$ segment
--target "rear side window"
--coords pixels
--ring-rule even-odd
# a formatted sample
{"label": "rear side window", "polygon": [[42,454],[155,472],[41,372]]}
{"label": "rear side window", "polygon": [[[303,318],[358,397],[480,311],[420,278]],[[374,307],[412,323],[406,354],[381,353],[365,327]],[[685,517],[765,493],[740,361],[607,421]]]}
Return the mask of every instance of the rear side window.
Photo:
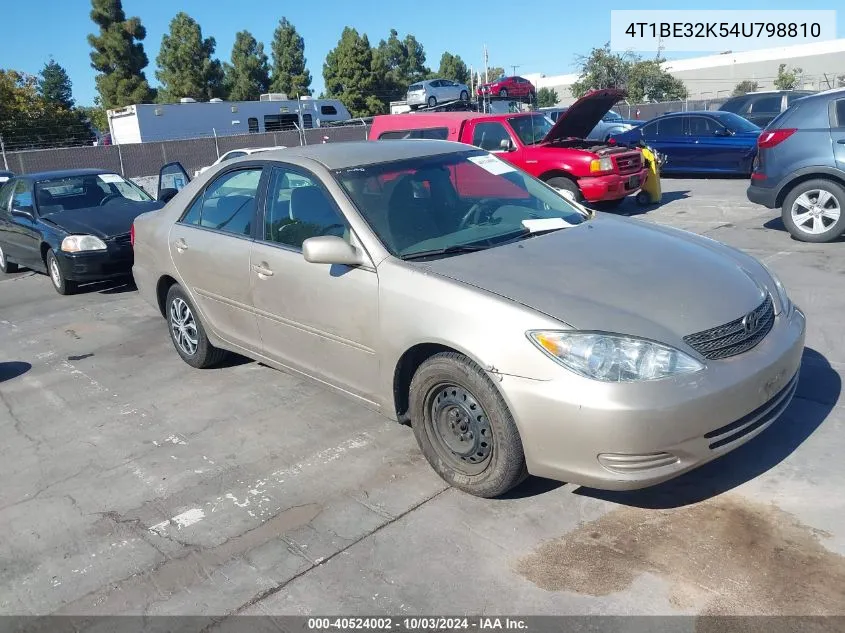
{"label": "rear side window", "polygon": [[720,110],[736,113],[740,113],[748,102],[750,100],[746,97],[743,98],[731,99],[721,106]]}
{"label": "rear side window", "polygon": [[321,115],[337,115],[337,109],[332,105],[321,105]]}
{"label": "rear side window", "polygon": [[411,139],[423,139],[444,140],[448,140],[448,128],[434,128],[410,130],[392,131],[382,133],[379,137],[380,140]]}
{"label": "rear side window", "polygon": [[751,105],[750,111],[754,113],[776,112],[780,112],[781,108],[781,95],[775,95],[771,96],[766,96],[753,101]]}
{"label": "rear side window", "polygon": [[658,121],[657,128],[657,136],[663,137],[666,136],[680,136],[684,134],[684,118],[679,116],[672,116]]}
{"label": "rear side window", "polygon": [[836,127],[845,127],[845,99],[841,99],[836,101],[835,107],[836,121]]}

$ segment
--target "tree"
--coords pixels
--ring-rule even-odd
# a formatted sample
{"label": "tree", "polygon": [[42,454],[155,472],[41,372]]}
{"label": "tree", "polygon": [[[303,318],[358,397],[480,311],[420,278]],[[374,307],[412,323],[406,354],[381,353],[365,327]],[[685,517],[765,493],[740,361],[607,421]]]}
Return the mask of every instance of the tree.
{"label": "tree", "polygon": [[263,43],[258,43],[249,31],[239,31],[236,36],[231,55],[231,64],[224,65],[224,83],[228,99],[236,101],[258,100],[261,94],[266,93],[269,87],[269,73],[268,58],[264,51]]}
{"label": "tree", "polygon": [[777,75],[773,83],[775,88],[779,90],[792,90],[796,88],[799,82],[800,76],[803,71],[801,68],[794,68],[787,69],[787,65],[782,63],[779,66]]}
{"label": "tree", "polygon": [[[487,73],[487,77],[489,78],[489,82],[492,82],[505,75],[505,70],[501,67],[488,67]],[[476,84],[480,85],[488,82],[487,78],[485,78],[485,74],[483,70],[476,73]]]}
{"label": "tree", "polygon": [[299,35],[294,26],[286,18],[282,18],[274,33],[274,38],[271,46],[273,61],[270,89],[274,92],[281,92],[293,97],[307,96],[311,95],[310,85],[312,80],[310,72],[306,69],[305,46],[304,39]]}
{"label": "tree", "polygon": [[550,107],[554,106],[560,101],[557,92],[553,89],[545,87],[539,89],[537,92],[537,101],[539,107]]}
{"label": "tree", "polygon": [[759,86],[758,81],[748,80],[743,80],[736,85],[733,91],[732,96],[736,96],[743,95],[750,92],[754,92],[758,90]]}
{"label": "tree", "polygon": [[41,71],[38,86],[39,93],[44,100],[48,103],[70,110],[74,107],[74,101],[72,97],[72,83],[65,69],[51,58]]}
{"label": "tree", "polygon": [[664,70],[662,64],[664,60],[659,58],[651,60],[636,60],[631,65],[627,88],[628,98],[634,102],[667,101],[678,100],[686,98],[688,94],[683,82]]}
{"label": "tree", "polygon": [[441,56],[438,73],[439,77],[452,80],[460,83],[467,84],[470,78],[468,68],[459,55],[454,55],[448,52],[444,52]]}
{"label": "tree", "polygon": [[122,8],[121,0],[92,0],[92,10],[89,16],[99,28],[99,35],[89,34],[87,39],[90,46],[94,49],[90,54],[92,67],[99,73],[96,77],[96,85],[104,108],[109,109],[145,102],[151,99],[151,91],[143,70],[149,63],[141,42],[146,36],[146,32],[138,17],[126,18]]}
{"label": "tree", "polygon": [[175,102],[184,97],[206,100],[211,98],[223,96],[223,71],[221,63],[212,57],[217,44],[213,37],[203,39],[200,25],[186,13],[180,12],[171,20],[169,31],[163,37],[159,53],[156,59],[158,67],[156,77],[162,84],[159,94],[159,103]]}
{"label": "tree", "polygon": [[387,106],[391,100],[401,99],[405,94],[409,85],[427,78],[431,75],[430,69],[425,66],[426,57],[423,45],[417,41],[414,35],[408,33],[402,40],[398,36],[398,32],[392,28],[388,40],[381,40],[378,45],[373,51],[373,72],[377,80],[376,89],[383,103]]}
{"label": "tree", "polygon": [[373,69],[373,52],[366,34],[360,35],[353,27],[345,27],[337,46],[328,53],[323,68],[326,97],[340,99],[350,111],[353,116],[366,116],[384,111],[384,105],[375,92],[377,84]]}
{"label": "tree", "polygon": [[100,103],[99,97],[94,97],[94,106],[87,106],[78,108],[79,111],[93,129],[102,132],[109,132],[109,127],[108,122],[107,113]]}

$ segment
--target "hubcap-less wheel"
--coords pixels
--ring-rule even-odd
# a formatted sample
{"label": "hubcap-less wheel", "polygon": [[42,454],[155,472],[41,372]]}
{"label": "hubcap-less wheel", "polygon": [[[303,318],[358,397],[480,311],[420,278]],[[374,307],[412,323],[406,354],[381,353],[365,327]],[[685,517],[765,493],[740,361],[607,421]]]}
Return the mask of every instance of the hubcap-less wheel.
{"label": "hubcap-less wheel", "polygon": [[825,233],[839,220],[841,213],[841,204],[831,192],[821,189],[812,189],[797,197],[790,211],[792,220],[797,228],[804,233],[815,235]]}
{"label": "hubcap-less wheel", "polygon": [[56,288],[60,288],[62,284],[61,275],[57,260],[53,257],[50,262],[50,275],[53,282]]}
{"label": "hubcap-less wheel", "polygon": [[492,454],[493,438],[487,415],[474,396],[465,389],[456,385],[448,384],[439,386],[432,390],[429,407],[433,440],[441,455],[448,460],[455,469],[469,475],[480,473],[486,468]]}
{"label": "hubcap-less wheel", "polygon": [[170,324],[173,337],[177,345],[186,355],[191,356],[195,354],[198,346],[198,336],[196,324],[191,309],[183,299],[177,297],[171,302],[170,311]]}

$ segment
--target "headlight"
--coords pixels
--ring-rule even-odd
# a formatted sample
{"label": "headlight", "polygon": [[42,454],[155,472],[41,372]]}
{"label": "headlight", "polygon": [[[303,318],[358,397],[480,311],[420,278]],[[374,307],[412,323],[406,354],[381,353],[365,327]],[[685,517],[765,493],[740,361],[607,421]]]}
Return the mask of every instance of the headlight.
{"label": "headlight", "polygon": [[611,157],[603,157],[605,158],[596,159],[592,160],[590,164],[590,169],[591,173],[602,172],[609,172],[613,171],[613,165]]}
{"label": "headlight", "polygon": [[559,331],[531,331],[527,333],[530,340],[554,360],[571,370],[585,377],[606,382],[626,382],[656,380],[680,374],[695,372],[704,368],[703,364],[677,349],[658,343],[634,337],[593,332]]}
{"label": "headlight", "polygon": [[72,235],[64,238],[61,247],[62,251],[71,253],[93,251],[106,250],[107,246],[103,241],[95,236],[89,235]]}
{"label": "headlight", "polygon": [[767,265],[760,261],[761,264],[766,270],[775,286],[777,293],[778,303],[775,307],[775,317],[783,313],[788,313],[791,306],[791,302],[784,286],[779,278]]}

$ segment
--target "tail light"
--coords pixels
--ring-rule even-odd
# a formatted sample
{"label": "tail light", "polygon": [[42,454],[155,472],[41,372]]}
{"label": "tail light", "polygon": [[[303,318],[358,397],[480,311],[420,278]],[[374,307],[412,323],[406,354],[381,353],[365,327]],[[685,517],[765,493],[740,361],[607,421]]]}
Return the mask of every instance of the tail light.
{"label": "tail light", "polygon": [[779,129],[763,131],[758,138],[758,142],[757,144],[759,148],[772,148],[784,141],[797,131],[795,128],[789,128],[787,129]]}
{"label": "tail light", "polygon": [[134,223],[133,223],[130,229],[130,243],[132,247],[134,247],[135,241],[135,228]]}

